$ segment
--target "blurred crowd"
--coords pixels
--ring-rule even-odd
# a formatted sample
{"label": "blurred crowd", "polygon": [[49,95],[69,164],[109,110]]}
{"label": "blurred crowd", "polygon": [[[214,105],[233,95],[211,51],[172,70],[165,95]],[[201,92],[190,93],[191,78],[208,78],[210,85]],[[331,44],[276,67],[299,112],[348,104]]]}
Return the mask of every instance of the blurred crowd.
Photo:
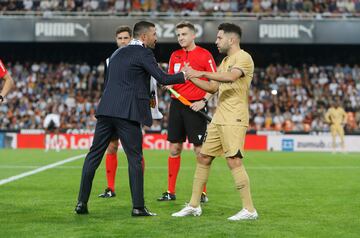
{"label": "blurred crowd", "polygon": [[[309,65],[304,65],[297,67],[289,65],[272,64],[264,68],[256,68],[250,92],[250,129],[257,130],[296,131],[328,131],[329,127],[325,122],[324,117],[325,112],[335,100],[339,100],[344,108],[348,115],[345,131],[352,132],[360,130],[360,68],[357,64],[352,66],[338,64],[329,66]],[[44,117],[53,110],[61,114],[61,126],[62,130],[71,129],[93,130],[96,122],[95,111],[102,92],[104,73],[104,65],[91,66],[86,63],[78,64],[61,63],[57,64],[28,62],[22,64],[15,62],[6,64],[8,69],[16,82],[16,88],[8,95],[6,103],[0,105],[0,129],[7,130],[30,129],[42,129]],[[164,115],[163,120],[155,121],[152,127],[145,129],[160,132],[167,130],[170,95],[159,87],[158,91],[159,99],[159,107]],[[209,102],[209,112],[212,116],[217,106],[217,99],[215,95]],[[163,63],[159,65],[166,71],[168,63]]]}
{"label": "blurred crowd", "polygon": [[0,1],[0,11],[63,11],[86,12],[90,11],[115,12],[167,12],[170,14],[173,12],[187,12],[190,14],[194,14],[202,12],[209,13],[220,12],[239,13],[237,12],[260,13],[291,13],[295,12],[302,13],[360,13],[360,0],[281,0],[212,0],[208,1],[192,0],[40,0],[10,0],[8,1]]}
{"label": "blurred crowd", "polygon": [[341,106],[344,108],[348,115],[348,119],[345,127],[348,132],[360,130],[360,68],[357,64],[353,66],[337,64],[328,66],[308,65],[303,65],[300,67],[294,67],[290,65],[271,64],[264,69],[257,68],[253,80],[250,101],[251,123],[252,128],[258,130],[308,131],[328,131],[329,125],[325,123],[324,116],[327,110],[335,101],[339,101]]}

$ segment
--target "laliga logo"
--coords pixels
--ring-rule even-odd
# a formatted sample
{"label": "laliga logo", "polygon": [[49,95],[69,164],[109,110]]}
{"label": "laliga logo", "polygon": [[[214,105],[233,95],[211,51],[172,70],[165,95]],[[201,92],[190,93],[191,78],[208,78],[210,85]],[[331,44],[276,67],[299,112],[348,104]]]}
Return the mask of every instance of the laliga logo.
{"label": "laliga logo", "polygon": [[63,135],[57,135],[59,136],[51,135],[46,135],[46,143],[49,144],[49,149],[56,149],[57,145],[58,145],[60,149],[66,149],[68,146],[68,142],[65,136]]}
{"label": "laliga logo", "polygon": [[300,24],[260,24],[259,29],[259,37],[261,38],[278,39],[296,39],[301,38],[301,34],[300,33],[302,32],[306,34],[308,38],[313,39],[313,36],[314,24],[311,24],[308,28],[304,25]]}
{"label": "laliga logo", "polygon": [[53,37],[75,37],[77,36],[77,32],[81,32],[85,37],[89,36],[89,32],[88,31],[91,23],[87,23],[84,27],[82,24],[78,23],[71,23],[57,22],[58,23],[51,22],[37,22],[35,25],[35,36],[40,37],[38,36]]}
{"label": "laliga logo", "polygon": [[62,149],[68,149],[66,148],[73,149],[89,149],[91,145],[93,140],[93,136],[87,136],[81,137],[77,135],[68,135],[60,134],[57,139],[55,135],[47,135],[46,138],[47,143],[49,143],[49,148],[52,149],[56,149],[56,145],[58,144],[59,148]]}

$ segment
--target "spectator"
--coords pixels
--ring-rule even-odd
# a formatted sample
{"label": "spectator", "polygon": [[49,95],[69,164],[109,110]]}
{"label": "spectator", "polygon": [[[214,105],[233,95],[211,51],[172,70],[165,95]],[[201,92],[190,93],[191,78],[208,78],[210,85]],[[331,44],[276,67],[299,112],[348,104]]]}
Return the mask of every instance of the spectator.
{"label": "spectator", "polygon": [[264,12],[271,12],[272,10],[272,1],[270,0],[261,0],[260,7],[261,5],[261,10]]}
{"label": "spectator", "polygon": [[301,115],[299,110],[296,110],[295,114],[293,115],[291,120],[294,124],[294,130],[297,131],[302,131],[303,129],[303,122],[304,118],[303,115]]}
{"label": "spectator", "polygon": [[23,3],[24,9],[25,11],[29,11],[32,10],[33,6],[33,1],[31,0],[24,0]]}
{"label": "spectator", "polygon": [[265,121],[265,117],[264,117],[262,112],[258,110],[254,119],[255,127],[256,130],[261,130],[264,126]]}
{"label": "spectator", "polygon": [[115,0],[46,0],[42,1],[38,0],[11,0],[9,1],[0,1],[1,10],[10,11],[33,11],[44,11],[44,15],[51,15],[51,11],[74,11],[81,12],[92,11],[115,12],[121,12],[136,11],[150,12],[153,14],[157,12],[167,12],[170,16],[175,11],[187,15],[198,15],[200,10],[209,14],[219,15],[225,12],[242,12],[271,14],[282,13],[287,13],[290,18],[294,16],[297,18],[310,13],[317,13],[312,16],[317,18],[321,14],[339,14],[360,13],[360,0],[331,0],[323,1],[301,0],[287,1],[289,0],[213,0],[207,1],[189,0],[187,1],[179,0]]}
{"label": "spectator", "polygon": [[267,109],[265,114],[264,127],[265,130],[270,130],[272,129],[273,121],[271,113],[269,109]]}

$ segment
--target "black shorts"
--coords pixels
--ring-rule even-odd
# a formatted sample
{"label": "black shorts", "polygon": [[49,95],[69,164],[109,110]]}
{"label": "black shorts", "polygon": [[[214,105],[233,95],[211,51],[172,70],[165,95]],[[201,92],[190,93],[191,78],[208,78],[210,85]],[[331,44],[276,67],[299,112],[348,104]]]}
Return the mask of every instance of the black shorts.
{"label": "black shorts", "polygon": [[172,143],[178,143],[185,142],[187,137],[189,142],[194,144],[196,146],[202,145],[207,126],[207,122],[205,118],[200,114],[194,111],[189,107],[184,105],[176,99],[172,99],[170,106],[169,116],[168,131],[168,140]]}

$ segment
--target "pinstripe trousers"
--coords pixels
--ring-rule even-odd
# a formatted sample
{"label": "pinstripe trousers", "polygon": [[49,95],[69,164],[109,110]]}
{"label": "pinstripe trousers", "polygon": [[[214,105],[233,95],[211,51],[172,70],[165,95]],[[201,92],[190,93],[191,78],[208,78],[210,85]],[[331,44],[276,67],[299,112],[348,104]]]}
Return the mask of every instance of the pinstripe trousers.
{"label": "pinstripe trousers", "polygon": [[127,157],[128,163],[129,180],[132,199],[133,207],[138,208],[144,207],[144,191],[143,186],[144,180],[142,167],[141,163],[142,159],[142,133],[140,123],[124,119],[113,117],[99,116],[96,125],[93,142],[89,152],[85,159],[83,167],[78,201],[86,203],[88,202],[91,190],[93,180],[96,170],[100,164],[104,154],[108,146],[113,135],[117,135],[120,140]]}

